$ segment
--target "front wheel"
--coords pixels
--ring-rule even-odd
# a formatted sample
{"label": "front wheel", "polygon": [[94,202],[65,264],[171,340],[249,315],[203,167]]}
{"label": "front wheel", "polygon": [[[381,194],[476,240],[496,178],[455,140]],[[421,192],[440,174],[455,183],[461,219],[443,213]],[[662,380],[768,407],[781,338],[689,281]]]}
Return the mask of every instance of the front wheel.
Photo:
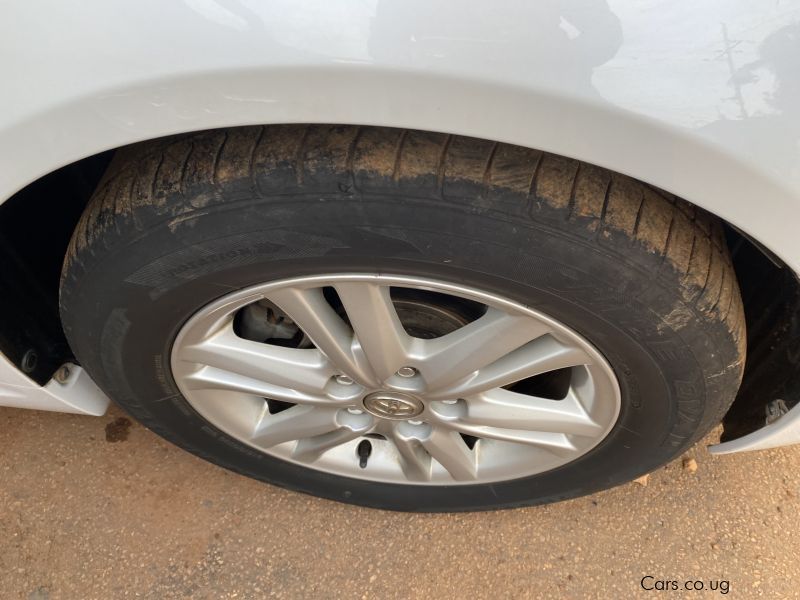
{"label": "front wheel", "polygon": [[514,146],[421,132],[355,127],[285,126],[207,132],[136,145],[118,153],[77,229],[64,270],[61,303],[65,329],[76,356],[107,393],[143,423],[171,441],[218,464],[271,483],[333,499],[382,508],[426,511],[475,510],[535,504],[585,494],[632,479],[674,458],[720,420],[737,391],[744,359],[744,317],[736,281],[718,221],[687,204],[632,180],[586,164]]}

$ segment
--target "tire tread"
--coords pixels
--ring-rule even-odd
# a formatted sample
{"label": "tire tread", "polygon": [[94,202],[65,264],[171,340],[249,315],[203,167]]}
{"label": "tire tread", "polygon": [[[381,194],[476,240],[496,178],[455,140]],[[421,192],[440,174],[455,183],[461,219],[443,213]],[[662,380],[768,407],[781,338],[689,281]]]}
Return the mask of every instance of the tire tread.
{"label": "tire tread", "polygon": [[[127,147],[117,153],[76,229],[66,257],[66,269],[92,247],[114,221],[111,215],[133,215],[138,206],[147,205],[155,215],[180,216],[166,199],[178,192],[185,196],[205,178],[220,188],[237,179],[249,180],[249,188],[261,197],[277,194],[326,191],[341,192],[376,185],[379,191],[402,189],[405,181],[420,182],[430,176],[434,183],[433,197],[449,202],[466,198],[469,186],[478,186],[482,203],[503,193],[519,198],[520,205],[527,205],[528,218],[582,223],[588,237],[602,243],[621,238],[661,259],[661,270],[670,269],[680,276],[682,298],[698,313],[725,323],[744,356],[745,337],[742,301],[719,219],[668,192],[619,174],[563,156],[497,142],[405,129],[319,125],[276,125],[187,134]],[[185,203],[176,210],[182,214],[202,207]],[[128,178],[128,185],[119,185],[119,180]]]}

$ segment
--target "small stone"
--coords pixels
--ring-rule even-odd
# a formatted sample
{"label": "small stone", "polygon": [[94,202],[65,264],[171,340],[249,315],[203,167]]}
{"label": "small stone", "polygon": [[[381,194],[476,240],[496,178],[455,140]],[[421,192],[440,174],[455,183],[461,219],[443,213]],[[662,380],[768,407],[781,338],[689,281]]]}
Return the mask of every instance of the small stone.
{"label": "small stone", "polygon": [[634,480],[633,481],[633,482],[644,487],[647,487],[649,480],[650,474],[646,474]]}
{"label": "small stone", "polygon": [[695,459],[688,457],[684,457],[682,463],[683,469],[691,473],[695,473],[698,469],[698,465]]}

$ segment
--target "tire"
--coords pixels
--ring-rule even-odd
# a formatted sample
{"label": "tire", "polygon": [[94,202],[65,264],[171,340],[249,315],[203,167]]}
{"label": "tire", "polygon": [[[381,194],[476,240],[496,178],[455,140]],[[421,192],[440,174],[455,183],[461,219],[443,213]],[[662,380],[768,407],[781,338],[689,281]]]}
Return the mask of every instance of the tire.
{"label": "tire", "polygon": [[[633,479],[679,456],[723,418],[739,387],[745,356],[745,325],[741,298],[719,220],[683,201],[625,176],[560,156],[489,141],[417,131],[361,127],[292,125],[241,128],[179,136],[119,149],[75,231],[63,269],[60,304],[65,333],[77,358],[107,395],[152,431],[193,453],[229,469],[286,488],[359,505],[405,511],[462,511],[515,507],[561,500],[598,491]],[[304,467],[257,450],[210,423],[186,400],[173,377],[171,356],[174,340],[189,319],[206,305],[236,290],[289,278],[351,272],[396,274],[466,285],[538,310],[584,337],[604,357],[617,379],[621,401],[618,417],[609,433],[591,450],[564,465],[531,476],[464,485],[407,485],[346,477]]]}

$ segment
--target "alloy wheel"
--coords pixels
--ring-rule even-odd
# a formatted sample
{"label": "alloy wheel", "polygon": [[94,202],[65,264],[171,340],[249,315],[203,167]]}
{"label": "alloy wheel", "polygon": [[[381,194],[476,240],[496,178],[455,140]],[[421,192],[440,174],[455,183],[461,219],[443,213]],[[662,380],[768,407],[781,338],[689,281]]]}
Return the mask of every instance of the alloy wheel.
{"label": "alloy wheel", "polygon": [[620,391],[614,372],[599,352],[578,333],[534,309],[481,290],[430,279],[372,274],[342,274],[299,278],[260,285],[229,294],[197,312],[182,328],[172,348],[172,370],[176,383],[188,402],[211,424],[253,448],[291,462],[333,474],[381,482],[436,485],[484,483],[526,477],[569,463],[594,448],[609,434],[620,412]]}

